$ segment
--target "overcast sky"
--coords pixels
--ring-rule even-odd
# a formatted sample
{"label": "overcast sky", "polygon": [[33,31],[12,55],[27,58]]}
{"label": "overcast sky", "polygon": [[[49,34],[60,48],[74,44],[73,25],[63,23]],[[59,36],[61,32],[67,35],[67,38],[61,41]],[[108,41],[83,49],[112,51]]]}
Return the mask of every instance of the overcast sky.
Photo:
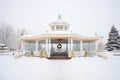
{"label": "overcast sky", "polygon": [[61,14],[62,18],[62,20],[69,23],[72,31],[81,35],[88,35],[86,34],[94,35],[96,32],[98,35],[102,35],[106,40],[108,36],[108,32],[109,32],[112,25],[114,24],[115,26],[119,31],[120,34],[120,0],[0,0],[0,22],[5,22],[8,24],[12,25],[15,29],[20,28],[24,28],[30,32],[34,33],[33,34],[46,32],[45,31],[49,28],[48,24],[57,20],[58,14]]}

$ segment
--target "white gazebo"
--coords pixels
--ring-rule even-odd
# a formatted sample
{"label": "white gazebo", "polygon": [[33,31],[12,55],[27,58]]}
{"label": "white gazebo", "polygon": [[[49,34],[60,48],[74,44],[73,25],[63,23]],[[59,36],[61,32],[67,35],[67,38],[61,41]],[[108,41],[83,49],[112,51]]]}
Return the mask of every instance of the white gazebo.
{"label": "white gazebo", "polygon": [[85,51],[88,51],[89,55],[88,53],[89,56],[93,56],[95,53],[97,49],[97,45],[96,41],[100,39],[100,37],[96,36],[84,36],[72,33],[69,28],[70,28],[70,24],[67,23],[62,21],[61,19],[61,15],[60,17],[59,15],[57,21],[53,22],[49,24],[49,29],[46,33],[38,35],[32,35],[22,36],[21,39],[22,43],[21,46],[21,50],[25,51],[26,52],[30,52],[32,49],[37,57],[40,53],[40,51],[47,52],[48,56],[46,57],[51,58],[58,56],[57,57],[65,56],[63,57],[69,57],[67,58],[73,57],[70,55],[79,56],[84,56]]}

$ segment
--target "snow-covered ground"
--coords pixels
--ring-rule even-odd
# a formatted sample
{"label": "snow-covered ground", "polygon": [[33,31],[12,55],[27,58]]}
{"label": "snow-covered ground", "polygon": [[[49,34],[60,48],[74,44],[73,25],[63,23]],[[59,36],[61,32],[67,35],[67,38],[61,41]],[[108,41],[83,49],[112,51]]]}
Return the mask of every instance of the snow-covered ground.
{"label": "snow-covered ground", "polygon": [[32,57],[26,57],[24,56],[17,59],[12,55],[0,55],[0,80],[120,80],[120,56],[113,56],[109,53],[106,54],[109,54],[106,59],[100,58],[96,56],[92,57],[80,57],[74,58],[67,60],[49,60],[44,58]]}

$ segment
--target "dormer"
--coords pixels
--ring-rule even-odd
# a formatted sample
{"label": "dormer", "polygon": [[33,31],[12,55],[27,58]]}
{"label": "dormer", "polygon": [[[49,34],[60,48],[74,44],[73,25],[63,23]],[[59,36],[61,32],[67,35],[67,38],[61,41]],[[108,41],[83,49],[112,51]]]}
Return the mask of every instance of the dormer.
{"label": "dormer", "polygon": [[56,22],[51,22],[53,23],[49,24],[51,32],[52,31],[68,31],[69,30],[69,26],[70,26],[68,23],[64,22],[61,20],[61,16],[59,14],[58,19]]}

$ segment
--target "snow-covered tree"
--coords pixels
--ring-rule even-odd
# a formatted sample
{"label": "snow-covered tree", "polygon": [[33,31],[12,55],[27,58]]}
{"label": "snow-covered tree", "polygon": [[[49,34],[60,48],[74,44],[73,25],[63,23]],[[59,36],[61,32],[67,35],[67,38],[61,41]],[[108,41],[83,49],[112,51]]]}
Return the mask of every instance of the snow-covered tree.
{"label": "snow-covered tree", "polygon": [[109,37],[108,41],[106,45],[106,49],[109,51],[116,50],[120,50],[120,37],[118,32],[114,25],[113,25],[109,33]]}
{"label": "snow-covered tree", "polygon": [[11,49],[14,49],[16,45],[16,38],[13,28],[9,25],[5,23],[1,23],[0,26],[0,43],[3,44],[4,44]]}
{"label": "snow-covered tree", "polygon": [[16,33],[17,41],[17,49],[20,50],[21,48],[21,43],[20,36],[25,36],[23,35],[30,34],[25,30],[27,29],[17,29],[17,33],[16,31],[17,35]]}
{"label": "snow-covered tree", "polygon": [[17,29],[17,37],[22,36],[28,34],[30,33],[25,30],[27,29]]}

